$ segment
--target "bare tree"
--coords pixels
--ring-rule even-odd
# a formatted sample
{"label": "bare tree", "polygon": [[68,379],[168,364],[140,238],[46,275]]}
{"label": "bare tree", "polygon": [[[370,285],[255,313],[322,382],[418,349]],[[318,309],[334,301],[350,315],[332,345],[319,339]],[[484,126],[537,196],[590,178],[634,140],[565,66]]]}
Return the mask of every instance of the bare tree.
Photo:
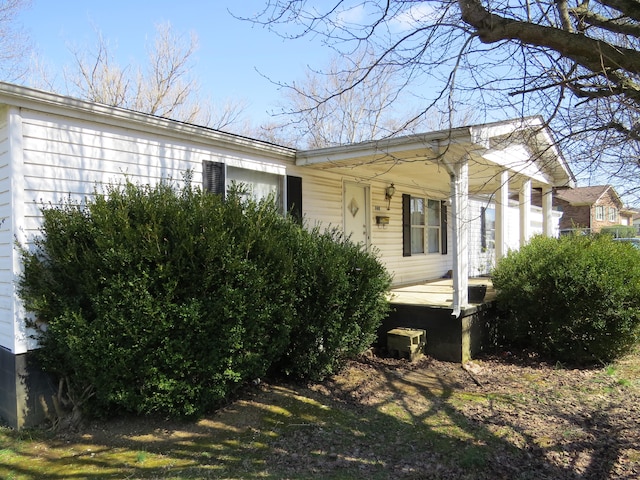
{"label": "bare tree", "polygon": [[132,64],[121,67],[114,57],[114,50],[106,39],[98,32],[98,41],[94,49],[89,51],[74,50],[75,65],[71,72],[66,74],[68,92],[92,101],[130,109],[141,112],[221,129],[230,129],[241,119],[245,104],[240,101],[228,101],[214,106],[211,100],[201,96],[199,84],[192,73],[194,65],[193,55],[197,49],[197,37],[193,34],[187,36],[175,34],[170,24],[158,24],[154,43],[147,48],[148,59],[144,67]]}
{"label": "bare tree", "polygon": [[308,70],[305,78],[289,85],[279,84],[285,91],[282,109],[277,117],[284,120],[271,125],[270,131],[279,133],[275,137],[284,138],[300,147],[313,148],[347,144],[384,137],[400,132],[410,132],[426,122],[420,114],[409,119],[396,117],[400,100],[397,95],[402,91],[392,68],[380,72],[375,76],[364,78],[351,88],[338,95],[333,94],[344,86],[358,81],[357,74],[361,65],[367,61],[369,56],[355,58],[335,57],[324,70]]}
{"label": "bare tree", "polygon": [[263,11],[251,19],[288,38],[316,35],[342,56],[358,55],[361,51],[375,52],[370,61],[353,69],[331,93],[316,101],[318,107],[336,96],[343,95],[392,69],[401,80],[393,87],[421,96],[423,115],[435,111],[477,109],[489,120],[524,115],[540,114],[547,118],[579,176],[612,182],[625,193],[640,191],[637,181],[631,182],[639,173],[640,124],[637,117],[640,104],[640,4],[635,0],[552,0],[496,2],[485,0],[393,0],[337,0],[328,3],[293,0],[267,0]]}
{"label": "bare tree", "polygon": [[17,20],[17,16],[21,11],[30,5],[30,0],[0,0],[0,78],[5,81],[16,82],[20,80],[27,73],[29,56],[31,48],[27,35],[19,27]]}
{"label": "bare tree", "polygon": [[73,52],[75,58],[77,70],[70,73],[65,72],[69,89],[74,93],[83,98],[94,102],[130,108],[132,101],[136,100],[136,92],[131,93],[133,88],[125,71],[116,62],[109,44],[98,31],[99,38],[94,52],[81,52],[77,50]]}

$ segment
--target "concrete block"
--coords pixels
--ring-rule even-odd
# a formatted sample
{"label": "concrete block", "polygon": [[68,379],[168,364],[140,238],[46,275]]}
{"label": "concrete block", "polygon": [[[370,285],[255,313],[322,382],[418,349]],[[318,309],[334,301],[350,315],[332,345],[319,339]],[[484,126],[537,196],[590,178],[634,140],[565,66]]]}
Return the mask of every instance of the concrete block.
{"label": "concrete block", "polygon": [[422,329],[418,329],[398,327],[387,332],[387,349],[390,354],[400,357],[406,356],[412,362],[424,354],[426,343],[426,331]]}

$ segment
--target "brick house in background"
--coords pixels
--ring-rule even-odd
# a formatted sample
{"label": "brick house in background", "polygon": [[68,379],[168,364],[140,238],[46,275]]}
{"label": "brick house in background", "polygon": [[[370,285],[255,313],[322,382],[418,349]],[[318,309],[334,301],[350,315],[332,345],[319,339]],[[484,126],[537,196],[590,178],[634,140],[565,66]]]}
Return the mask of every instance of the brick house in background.
{"label": "brick house in background", "polygon": [[553,200],[553,205],[563,213],[561,218],[559,227],[561,234],[576,229],[592,232],[599,232],[603,227],[607,227],[620,225],[629,226],[633,225],[633,212],[625,208],[614,188],[609,185],[600,185],[598,186],[578,187],[571,189],[560,189],[556,191]]}

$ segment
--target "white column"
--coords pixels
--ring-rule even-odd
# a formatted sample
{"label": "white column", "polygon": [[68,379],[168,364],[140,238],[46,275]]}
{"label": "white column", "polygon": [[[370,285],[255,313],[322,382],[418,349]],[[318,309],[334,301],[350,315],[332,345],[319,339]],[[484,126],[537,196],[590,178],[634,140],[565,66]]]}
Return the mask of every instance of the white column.
{"label": "white column", "polygon": [[542,202],[543,224],[543,235],[549,237],[553,236],[553,228],[552,207],[553,193],[551,187],[543,187],[542,192]]}
{"label": "white column", "polygon": [[509,200],[508,196],[509,192],[509,174],[506,170],[500,173],[500,185],[496,194],[495,244],[496,261],[506,255],[507,251],[506,243],[507,237],[507,230],[508,204]]}
{"label": "white column", "polygon": [[520,247],[525,246],[531,235],[530,222],[531,200],[531,179],[524,180],[519,195],[519,206],[520,232]]}
{"label": "white column", "polygon": [[453,171],[451,175],[451,213],[453,240],[452,244],[453,252],[453,316],[459,317],[461,306],[468,304],[469,253],[468,248],[469,237],[468,206],[468,159],[465,157],[453,165]]}

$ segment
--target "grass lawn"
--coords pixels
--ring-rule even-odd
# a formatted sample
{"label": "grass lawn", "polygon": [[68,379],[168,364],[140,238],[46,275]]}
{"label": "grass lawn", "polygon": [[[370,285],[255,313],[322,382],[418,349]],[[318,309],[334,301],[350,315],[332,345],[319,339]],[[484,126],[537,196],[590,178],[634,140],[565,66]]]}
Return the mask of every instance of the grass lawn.
{"label": "grass lawn", "polygon": [[350,363],[346,371],[319,384],[303,385],[263,383],[220,411],[198,421],[184,422],[153,418],[122,418],[87,424],[80,431],[55,433],[39,430],[17,432],[0,428],[0,479],[206,479],[211,478],[332,479],[578,479],[640,478],[640,353],[614,364],[594,369],[570,369],[541,362],[534,357],[506,355],[475,360],[466,367],[425,358],[416,362],[373,357]]}

